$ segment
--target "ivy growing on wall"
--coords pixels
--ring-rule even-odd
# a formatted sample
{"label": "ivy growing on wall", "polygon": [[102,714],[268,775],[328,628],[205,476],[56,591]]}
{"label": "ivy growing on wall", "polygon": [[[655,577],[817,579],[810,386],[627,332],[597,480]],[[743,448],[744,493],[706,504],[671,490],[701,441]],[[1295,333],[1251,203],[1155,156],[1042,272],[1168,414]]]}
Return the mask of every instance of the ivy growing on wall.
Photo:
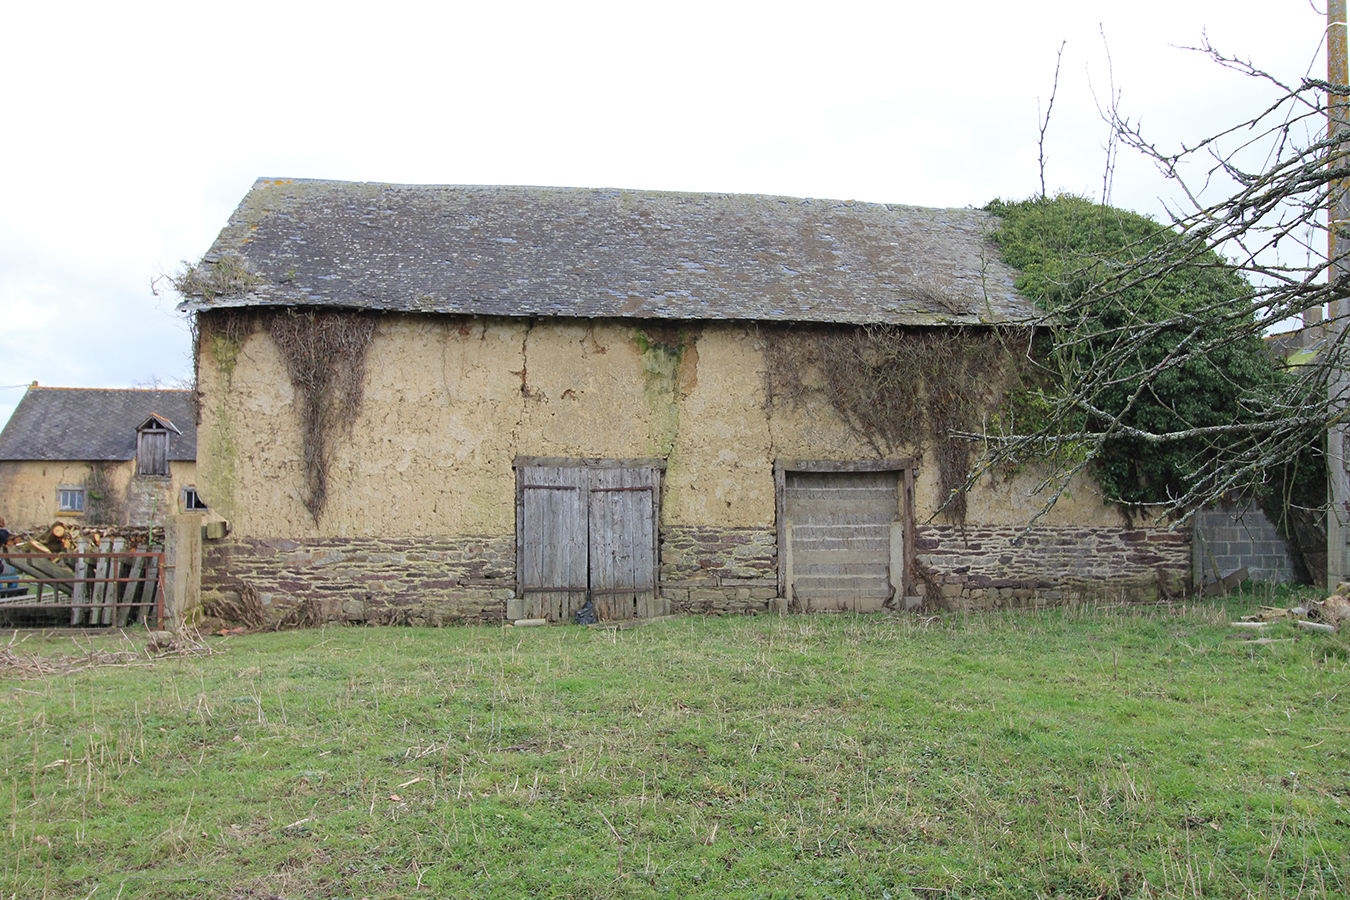
{"label": "ivy growing on wall", "polygon": [[1260,319],[1264,312],[1242,272],[1205,245],[1147,217],[1067,194],[1014,202],[994,201],[986,208],[1002,219],[994,238],[1006,262],[1021,270],[1016,287],[1046,312],[1048,328],[1036,348],[1041,373],[1035,394],[1026,398],[1038,416],[1024,419],[997,452],[1007,455],[1031,446],[1059,456],[1060,471],[1071,472],[1087,465],[1109,501],[1130,505],[1156,505],[1182,512],[1208,501],[1238,498],[1255,500],[1297,548],[1323,545],[1314,520],[1327,495],[1321,438],[1305,429],[1284,429],[1295,437],[1307,434],[1294,451],[1265,453],[1263,445],[1291,439],[1264,424],[1288,414],[1280,396],[1297,375],[1281,365],[1264,344]]}
{"label": "ivy growing on wall", "polygon": [[116,493],[112,479],[112,471],[115,464],[106,462],[93,462],[84,482],[86,498],[84,517],[84,522],[90,525],[117,525],[124,524],[125,514],[124,505],[120,496]]}
{"label": "ivy growing on wall", "polygon": [[374,333],[375,317],[370,314],[339,310],[290,309],[271,315],[269,332],[286,363],[291,382],[299,394],[304,480],[304,504],[316,521],[326,505],[334,439],[341,434],[349,434],[362,405],[366,353]]}
{"label": "ivy growing on wall", "polygon": [[[1151,433],[1180,433],[1254,420],[1259,396],[1280,379],[1280,371],[1257,334],[1236,332],[1225,340],[1225,323],[1208,321],[1208,310],[1250,290],[1242,275],[1212,252],[1198,252],[1173,231],[1147,217],[1070,195],[1014,202],[994,201],[988,207],[1003,223],[994,238],[1007,262],[1021,271],[1016,287],[1052,315],[1050,338],[1038,356],[1050,378],[1040,399],[1052,415],[1044,424],[1063,434],[1091,434],[1115,423]],[[1205,437],[1152,443],[1124,432],[1109,437],[1096,446],[1093,473],[1110,500],[1128,504],[1169,504],[1191,491],[1193,475],[1207,458],[1222,452],[1223,441]],[[1111,273],[1147,256],[1176,257],[1176,262],[1150,277],[1110,284]],[[1187,345],[1207,343],[1209,350],[1174,366],[1163,366]]]}

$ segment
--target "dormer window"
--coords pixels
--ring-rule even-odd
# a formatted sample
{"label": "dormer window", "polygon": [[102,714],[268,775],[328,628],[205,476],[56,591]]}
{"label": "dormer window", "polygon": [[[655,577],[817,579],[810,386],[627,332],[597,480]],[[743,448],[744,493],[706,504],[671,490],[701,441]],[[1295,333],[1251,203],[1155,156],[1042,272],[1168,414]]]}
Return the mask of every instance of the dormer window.
{"label": "dormer window", "polygon": [[182,434],[169,420],[160,416],[152,416],[137,429],[137,476],[167,476],[169,472],[169,434]]}

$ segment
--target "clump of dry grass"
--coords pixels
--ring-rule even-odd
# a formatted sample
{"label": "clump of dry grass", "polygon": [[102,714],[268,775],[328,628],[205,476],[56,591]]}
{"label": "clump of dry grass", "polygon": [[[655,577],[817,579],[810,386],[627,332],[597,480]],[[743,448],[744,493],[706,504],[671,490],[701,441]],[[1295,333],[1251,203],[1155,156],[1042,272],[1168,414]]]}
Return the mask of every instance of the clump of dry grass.
{"label": "clump of dry grass", "polygon": [[9,648],[0,649],[0,675],[21,678],[35,678],[67,674],[107,666],[129,666],[145,662],[140,654],[133,651],[116,651],[96,650],[77,656],[65,656],[53,657],[36,654],[18,653]]}
{"label": "clump of dry grass", "polygon": [[[0,677],[29,679],[68,675],[97,669],[153,666],[155,660],[172,657],[200,657],[213,655],[218,652],[203,642],[200,635],[187,631],[175,633],[149,631],[150,641],[143,649],[96,647],[83,648],[80,653],[54,655],[16,650],[14,641],[0,650]],[[126,645],[131,643],[132,635],[122,632]]]}
{"label": "clump of dry grass", "polygon": [[235,623],[251,629],[261,629],[265,623],[265,616],[260,597],[253,585],[242,580],[237,587],[238,600],[226,595],[212,596],[203,600],[203,612],[207,617]]}
{"label": "clump of dry grass", "polygon": [[226,252],[216,259],[208,262],[204,260],[195,265],[187,266],[170,279],[175,290],[185,298],[208,301],[222,297],[242,297],[262,282],[262,278],[241,255],[235,252]]}

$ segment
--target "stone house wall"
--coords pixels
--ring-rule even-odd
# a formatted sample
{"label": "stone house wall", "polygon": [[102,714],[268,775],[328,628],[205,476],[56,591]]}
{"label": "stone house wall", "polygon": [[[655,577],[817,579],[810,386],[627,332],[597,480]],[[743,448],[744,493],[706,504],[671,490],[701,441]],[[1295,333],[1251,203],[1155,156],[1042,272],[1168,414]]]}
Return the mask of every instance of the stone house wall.
{"label": "stone house wall", "polygon": [[[56,521],[80,522],[84,514],[59,510],[58,491],[62,486],[83,486],[90,475],[91,464],[86,461],[28,461],[0,461],[0,515],[6,516],[10,530],[34,530],[47,527]],[[183,487],[195,484],[197,467],[192,461],[171,461],[169,477],[137,477],[133,475],[135,464],[132,460],[107,464],[112,487],[122,501],[123,524],[164,526],[168,516],[178,511]]]}

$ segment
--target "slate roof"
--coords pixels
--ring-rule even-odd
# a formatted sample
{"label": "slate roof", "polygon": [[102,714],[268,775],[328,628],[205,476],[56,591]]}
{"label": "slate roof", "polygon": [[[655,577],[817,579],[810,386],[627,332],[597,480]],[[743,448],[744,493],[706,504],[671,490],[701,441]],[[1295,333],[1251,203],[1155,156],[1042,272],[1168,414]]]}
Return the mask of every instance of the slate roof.
{"label": "slate roof", "polygon": [[136,451],[136,430],[152,416],[171,422],[181,434],[169,433],[169,460],[191,461],[196,459],[196,420],[191,391],[157,390],[58,388],[30,386],[0,433],[0,460],[106,461],[134,459]]}
{"label": "slate roof", "polygon": [[766,196],[533,187],[404,185],[313,180],[259,179],[249,191],[205,257],[207,263],[238,253],[250,273],[243,288],[228,296],[187,296],[180,308],[195,310],[227,306],[309,305],[393,311],[482,315],[717,319],[925,325],[1022,321],[1035,316],[1031,303],[1013,291],[1014,274],[986,238],[998,221],[983,211]]}

